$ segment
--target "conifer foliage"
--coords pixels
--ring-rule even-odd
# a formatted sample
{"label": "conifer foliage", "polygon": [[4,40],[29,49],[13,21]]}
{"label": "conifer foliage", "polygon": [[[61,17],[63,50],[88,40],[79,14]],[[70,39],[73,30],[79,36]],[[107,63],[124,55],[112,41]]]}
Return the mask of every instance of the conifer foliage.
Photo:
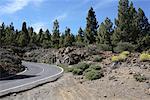
{"label": "conifer foliage", "polygon": [[91,7],[88,12],[86,19],[86,25],[85,29],[79,28],[78,32],[76,35],[72,34],[71,29],[67,27],[64,32],[60,32],[58,19],[53,22],[53,27],[52,31],[40,29],[38,33],[35,32],[33,27],[28,27],[26,22],[22,22],[22,29],[20,30],[14,28],[13,23],[9,25],[5,25],[3,22],[0,26],[0,47],[10,45],[23,47],[30,46],[35,46],[47,48],[58,48],[66,46],[72,46],[76,44],[82,44],[86,45],[98,43],[96,44],[102,44],[106,45],[110,47],[113,52],[115,47],[117,49],[121,48],[125,49],[125,50],[130,48],[128,47],[133,47],[135,50],[140,51],[146,50],[150,49],[150,24],[146,15],[142,9],[141,8],[137,9],[135,9],[133,2],[129,2],[129,0],[119,0],[118,11],[118,15],[116,19],[115,20],[115,25],[113,25],[113,22],[107,17],[104,22],[102,22],[99,26],[98,23],[94,9]]}
{"label": "conifer foliage", "polygon": [[92,7],[91,7],[89,11],[88,10],[88,15],[86,19],[87,20],[86,27],[85,31],[86,29],[85,34],[85,41],[87,44],[91,44],[95,42],[96,39],[95,39],[97,35],[98,22],[97,21],[96,17],[95,12]]}

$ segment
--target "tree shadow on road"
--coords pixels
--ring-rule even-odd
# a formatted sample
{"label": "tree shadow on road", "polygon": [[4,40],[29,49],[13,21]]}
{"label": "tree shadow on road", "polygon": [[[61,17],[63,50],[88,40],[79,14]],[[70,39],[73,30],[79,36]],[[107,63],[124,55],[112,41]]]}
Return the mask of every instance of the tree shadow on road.
{"label": "tree shadow on road", "polygon": [[35,77],[38,75],[15,75],[15,76],[10,78],[0,79],[0,81],[7,80],[13,80],[22,79]]}

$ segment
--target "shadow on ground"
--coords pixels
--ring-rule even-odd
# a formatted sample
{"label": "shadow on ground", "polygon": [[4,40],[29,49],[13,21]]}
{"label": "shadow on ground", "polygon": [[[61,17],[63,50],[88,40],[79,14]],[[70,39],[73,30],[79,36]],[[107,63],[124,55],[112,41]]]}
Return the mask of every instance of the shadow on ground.
{"label": "shadow on ground", "polygon": [[0,81],[7,80],[13,80],[22,79],[35,77],[38,75],[15,75],[15,76],[10,78],[0,79]]}

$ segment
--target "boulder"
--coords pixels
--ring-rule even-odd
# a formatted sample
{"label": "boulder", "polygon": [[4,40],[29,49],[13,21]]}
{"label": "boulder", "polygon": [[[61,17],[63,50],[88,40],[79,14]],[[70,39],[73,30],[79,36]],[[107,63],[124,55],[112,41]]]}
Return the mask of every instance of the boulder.
{"label": "boulder", "polygon": [[76,64],[82,60],[85,59],[86,56],[87,58],[88,54],[86,51],[86,50],[79,48],[72,47],[68,47],[64,49],[58,49],[60,50],[56,53],[56,57],[57,61],[56,64],[68,64],[69,65]]}

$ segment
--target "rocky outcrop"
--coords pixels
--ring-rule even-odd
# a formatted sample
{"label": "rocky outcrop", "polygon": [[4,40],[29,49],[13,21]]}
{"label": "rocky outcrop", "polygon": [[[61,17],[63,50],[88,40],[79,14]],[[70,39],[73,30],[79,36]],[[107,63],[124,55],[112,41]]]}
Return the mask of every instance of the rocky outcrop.
{"label": "rocky outcrop", "polygon": [[56,63],[56,52],[59,50],[55,49],[35,49],[37,50],[33,50],[25,53],[23,57],[24,60],[34,62],[47,63],[51,64]]}
{"label": "rocky outcrop", "polygon": [[65,48],[55,49],[39,49],[28,52],[27,51],[24,55],[24,60],[35,62],[39,62],[53,64],[65,64],[69,65],[76,64],[82,60],[89,56],[89,54],[85,48],[69,47]]}
{"label": "rocky outcrop", "polygon": [[63,48],[59,49],[57,53],[56,52],[56,56],[57,62],[55,63],[60,64],[70,64],[68,65],[76,64],[87,57],[88,57],[89,54],[88,53],[85,49],[81,48],[67,47],[68,48]]}
{"label": "rocky outcrop", "polygon": [[13,53],[12,51],[1,48],[0,49],[0,74],[1,72],[0,77],[8,76],[10,74],[15,74],[23,70],[24,70],[24,66],[23,68],[21,64],[22,63],[18,56]]}

